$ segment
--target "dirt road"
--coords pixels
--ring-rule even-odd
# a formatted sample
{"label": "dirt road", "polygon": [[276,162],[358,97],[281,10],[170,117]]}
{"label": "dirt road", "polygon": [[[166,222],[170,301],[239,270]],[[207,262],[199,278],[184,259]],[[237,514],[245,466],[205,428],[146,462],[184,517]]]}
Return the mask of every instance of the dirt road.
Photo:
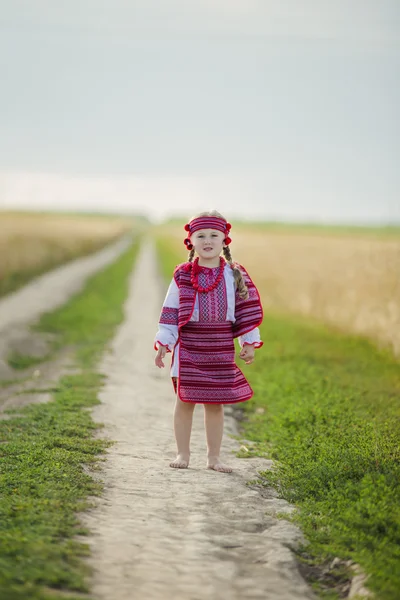
{"label": "dirt road", "polygon": [[224,457],[234,468],[234,474],[223,474],[205,469],[206,453],[201,406],[196,407],[192,439],[192,462],[188,470],[171,469],[168,465],[175,448],[172,426],[173,394],[167,369],[159,372],[154,365],[153,339],[164,291],[157,273],[153,249],[146,244],[142,249],[130,286],[130,295],[125,307],[126,317],[101,365],[101,371],[107,375],[107,382],[101,394],[101,404],[94,411],[94,419],[105,424],[105,434],[116,442],[109,450],[101,477],[105,482],[105,492],[97,507],[82,517],[93,533],[89,540],[93,553],[90,562],[95,570],[92,585],[94,598],[108,600],[243,600],[261,598],[265,600],[303,600],[315,597],[299,574],[290,548],[301,536],[297,529],[285,521],[274,518],[276,512],[291,509],[287,503],[276,498],[273,492],[264,497],[245,483],[255,478],[258,469],[266,469],[270,462],[257,459],[238,459],[233,454],[239,444],[228,435],[235,430],[233,420],[227,417],[227,432],[223,443]]}
{"label": "dirt road", "polygon": [[36,278],[22,288],[0,299],[0,379],[10,379],[15,377],[15,373],[7,366],[6,357],[11,350],[25,354],[42,355],[46,354],[47,348],[46,341],[43,335],[39,336],[32,333],[28,330],[29,325],[33,323],[45,312],[53,310],[62,305],[82,288],[88,277],[114,261],[131,244],[131,236],[126,236],[110,244],[101,250],[86,257],[76,259]]}

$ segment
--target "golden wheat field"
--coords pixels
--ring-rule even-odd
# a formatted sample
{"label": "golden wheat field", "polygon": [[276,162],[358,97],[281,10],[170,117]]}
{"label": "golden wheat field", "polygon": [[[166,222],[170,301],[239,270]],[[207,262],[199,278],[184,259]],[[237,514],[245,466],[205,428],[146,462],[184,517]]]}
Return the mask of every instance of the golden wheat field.
{"label": "golden wheat field", "polygon": [[86,254],[99,248],[133,228],[134,224],[132,219],[113,217],[35,214],[15,213],[0,213],[0,293],[6,293],[36,274],[75,257]]}
{"label": "golden wheat field", "polygon": [[[400,356],[400,238],[381,238],[366,233],[362,235],[273,231],[240,227],[232,230],[231,250],[233,258],[245,266],[259,288],[264,308],[268,310],[306,315],[337,327],[344,331],[363,335],[377,341],[379,345],[389,347],[396,355]],[[183,241],[182,227],[167,226],[162,235],[168,234],[184,260],[186,256]]]}

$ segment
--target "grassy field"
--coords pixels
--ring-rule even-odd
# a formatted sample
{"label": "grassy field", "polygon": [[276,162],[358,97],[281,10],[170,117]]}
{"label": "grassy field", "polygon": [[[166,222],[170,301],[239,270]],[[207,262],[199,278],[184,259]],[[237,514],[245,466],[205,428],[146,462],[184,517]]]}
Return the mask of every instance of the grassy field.
{"label": "grassy field", "polygon": [[[385,235],[385,230],[360,229],[357,235],[338,230],[323,232],[317,228],[313,233],[293,227],[292,231],[269,228],[261,224],[253,228],[242,225],[232,230],[232,252],[234,258],[245,266],[256,282],[262,294],[264,307],[268,310],[282,314],[290,313],[310,317],[331,325],[343,331],[365,336],[400,356],[400,234]],[[174,224],[158,230],[168,236],[180,262],[184,261],[186,256],[183,244],[183,227]]]}
{"label": "grassy field", "polygon": [[[252,231],[290,233],[316,234],[318,235],[325,234],[342,236],[347,235],[352,237],[357,236],[365,236],[378,238],[393,239],[400,239],[400,224],[394,225],[370,226],[345,225],[312,223],[302,222],[298,223],[277,221],[239,221],[233,220],[235,230],[246,230],[251,229]],[[163,223],[162,228],[172,226],[181,229],[183,224],[187,221],[187,215],[180,218],[174,218]]]}
{"label": "grassy field", "polygon": [[88,546],[75,537],[87,533],[80,525],[76,515],[90,505],[90,498],[100,493],[101,487],[89,474],[99,461],[108,441],[94,437],[97,427],[87,409],[98,403],[97,394],[104,380],[95,367],[116,327],[123,319],[122,306],[128,291],[128,278],[137,252],[138,242],[113,264],[90,279],[82,292],[57,311],[44,315],[37,327],[39,331],[56,333],[54,352],[65,346],[75,349],[76,363],[81,373],[63,377],[52,391],[53,398],[49,403],[29,405],[7,420],[0,421],[0,459],[1,465],[0,488],[0,597],[6,600],[58,600],[66,597],[71,600],[83,597],[78,594],[88,592],[86,581],[87,571],[83,559],[88,553]]}
{"label": "grassy field", "polygon": [[85,255],[98,249],[127,232],[137,227],[136,220],[111,216],[109,217],[90,215],[66,215],[0,212],[0,296],[13,291],[34,277],[56,266],[79,256]]}
{"label": "grassy field", "polygon": [[[308,318],[270,313],[267,309],[261,331],[265,346],[257,352],[255,365],[246,370],[255,392],[254,399],[241,405],[242,435],[253,443],[242,456],[258,455],[274,459],[274,470],[260,474],[259,485],[274,485],[280,496],[297,505],[298,510],[293,518],[305,532],[309,543],[298,552],[308,578],[325,597],[338,598],[337,591],[350,575],[343,565],[348,559],[359,564],[369,576],[368,584],[380,600],[397,600],[400,587],[399,563],[400,559],[400,453],[398,441],[400,437],[400,365],[389,352],[380,351],[371,343],[362,338],[346,335]],[[158,241],[159,256],[166,279],[170,279],[175,264],[182,261],[182,249],[162,236]],[[254,278],[263,282],[260,262]],[[336,556],[340,559],[338,568],[328,567]]]}

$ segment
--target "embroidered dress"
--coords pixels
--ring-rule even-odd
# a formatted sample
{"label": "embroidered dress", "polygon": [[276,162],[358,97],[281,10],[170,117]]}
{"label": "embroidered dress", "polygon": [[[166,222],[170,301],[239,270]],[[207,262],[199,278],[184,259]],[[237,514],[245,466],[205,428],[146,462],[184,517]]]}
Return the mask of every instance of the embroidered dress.
{"label": "embroidered dress", "polygon": [[[223,277],[215,288],[207,292],[196,292],[190,282],[190,271],[186,264],[177,266],[162,309],[155,345],[156,350],[160,344],[166,346],[168,351],[174,351],[170,376],[178,378],[176,391],[182,401],[200,403],[233,403],[247,400],[253,395],[253,391],[241,371],[235,363],[234,337],[239,337],[240,347],[247,343],[261,347],[258,326],[262,319],[262,310],[258,292],[243,268],[243,274],[249,289],[249,299],[245,301],[238,297],[232,271],[227,264],[224,268]],[[200,267],[198,277],[199,289],[210,287],[218,279],[219,267],[214,268]]]}

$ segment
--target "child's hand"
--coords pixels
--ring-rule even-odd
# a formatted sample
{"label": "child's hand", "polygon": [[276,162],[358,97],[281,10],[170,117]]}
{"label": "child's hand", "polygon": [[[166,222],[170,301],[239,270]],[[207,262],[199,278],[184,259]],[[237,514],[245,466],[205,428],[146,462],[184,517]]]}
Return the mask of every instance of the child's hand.
{"label": "child's hand", "polygon": [[155,365],[160,368],[164,368],[165,365],[164,364],[163,359],[165,356],[167,350],[166,346],[159,346],[159,347],[155,360]]}
{"label": "child's hand", "polygon": [[245,361],[245,364],[250,364],[254,361],[255,353],[255,349],[253,345],[252,345],[247,344],[243,346],[239,355],[240,358]]}

